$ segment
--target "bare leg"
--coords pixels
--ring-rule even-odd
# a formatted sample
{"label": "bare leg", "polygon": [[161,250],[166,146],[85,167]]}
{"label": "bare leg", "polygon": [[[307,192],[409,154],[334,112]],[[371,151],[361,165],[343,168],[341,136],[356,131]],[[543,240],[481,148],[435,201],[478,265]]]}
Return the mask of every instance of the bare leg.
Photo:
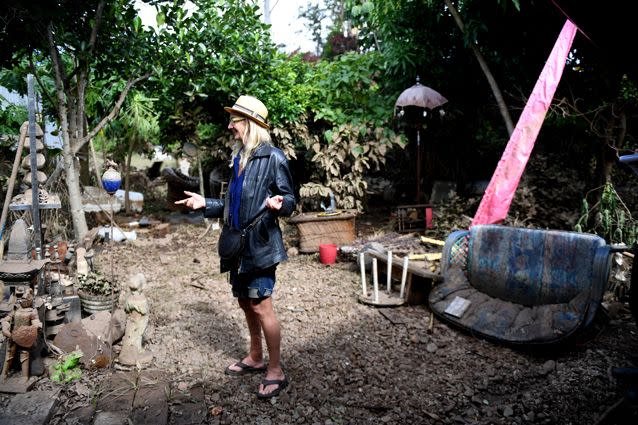
{"label": "bare leg", "polygon": [[[280,344],[281,338],[279,322],[275,314],[271,297],[260,300],[253,300],[251,303],[251,308],[258,320],[264,335],[269,355],[269,361],[266,376],[265,378],[269,380],[283,380],[285,376],[280,364]],[[264,388],[261,384],[259,392],[266,395],[279,387],[276,385],[269,385]]]}
{"label": "bare leg", "polygon": [[[257,316],[253,311],[251,306],[252,300],[239,298],[238,302],[245,314],[247,324],[250,336],[250,346],[248,355],[242,360],[242,363],[254,367],[260,367],[264,365],[261,335],[261,325]],[[232,365],[228,367],[232,370],[238,371],[242,368]]]}

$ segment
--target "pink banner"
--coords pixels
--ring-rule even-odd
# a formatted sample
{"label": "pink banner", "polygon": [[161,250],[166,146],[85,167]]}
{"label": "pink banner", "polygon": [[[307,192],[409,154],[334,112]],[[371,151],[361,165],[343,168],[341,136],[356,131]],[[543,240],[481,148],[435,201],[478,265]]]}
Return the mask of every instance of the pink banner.
{"label": "pink banner", "polygon": [[540,76],[512,134],[473,219],[471,226],[478,224],[493,224],[501,222],[507,215],[518,184],[522,175],[547,112],[562,74],[577,28],[571,21],[567,20],[542,71]]}

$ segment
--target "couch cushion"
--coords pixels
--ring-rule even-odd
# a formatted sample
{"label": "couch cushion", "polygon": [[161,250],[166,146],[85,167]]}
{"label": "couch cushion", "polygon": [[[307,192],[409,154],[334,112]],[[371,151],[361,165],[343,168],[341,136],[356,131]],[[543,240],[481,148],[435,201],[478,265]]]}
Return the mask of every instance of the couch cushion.
{"label": "couch cushion", "polygon": [[[443,282],[433,287],[429,297],[430,308],[440,317],[472,332],[488,337],[511,343],[546,343],[555,342],[572,334],[583,324],[589,307],[589,291],[582,291],[567,302],[534,306],[527,306],[493,297],[471,286],[465,274],[459,267],[453,266],[445,271]],[[457,296],[470,301],[469,306],[458,318],[444,312]]]}
{"label": "couch cushion", "polygon": [[539,306],[568,303],[584,291],[588,291],[596,279],[601,279],[596,274],[594,263],[598,248],[605,245],[605,240],[595,235],[572,232],[516,228],[494,225],[479,225],[471,228],[470,233],[467,272],[471,286],[484,294],[497,299],[527,306]]}

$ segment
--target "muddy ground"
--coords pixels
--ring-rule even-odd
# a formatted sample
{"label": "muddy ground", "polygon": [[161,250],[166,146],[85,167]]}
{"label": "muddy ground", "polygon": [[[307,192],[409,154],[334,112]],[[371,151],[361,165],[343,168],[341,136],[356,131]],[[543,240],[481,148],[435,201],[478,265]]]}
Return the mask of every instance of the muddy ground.
{"label": "muddy ground", "polygon": [[[520,423],[563,424],[625,423],[636,423],[636,410],[623,408],[607,411],[626,394],[611,375],[612,366],[631,366],[638,349],[638,335],[635,323],[624,308],[612,315],[600,314],[587,332],[562,347],[517,349],[496,344],[467,334],[435,319],[431,327],[428,307],[422,304],[382,310],[357,302],[361,287],[356,263],[342,256],[334,266],[321,265],[317,255],[296,255],[279,267],[274,302],[282,329],[282,361],[291,384],[280,396],[269,401],[258,400],[255,395],[261,376],[232,377],[224,375],[224,367],[245,355],[249,339],[242,314],[230,292],[226,276],[219,273],[216,253],[217,230],[204,234],[205,224],[172,224],[166,237],[139,232],[135,241],[97,246],[96,267],[124,282],[131,273],[144,272],[147,282],[145,293],[151,304],[150,322],[146,335],[146,347],[154,353],[153,368],[161,369],[174,385],[184,389],[199,382],[204,385],[208,410],[221,406],[221,414],[207,418],[209,423],[238,424],[281,424],[296,423],[319,424],[516,424]],[[84,372],[81,381],[63,386],[61,403],[49,423],[65,424],[68,412],[94,401],[99,383],[108,374],[105,369]],[[44,389],[56,386],[44,377],[35,388]],[[617,412],[631,416],[621,420]]]}

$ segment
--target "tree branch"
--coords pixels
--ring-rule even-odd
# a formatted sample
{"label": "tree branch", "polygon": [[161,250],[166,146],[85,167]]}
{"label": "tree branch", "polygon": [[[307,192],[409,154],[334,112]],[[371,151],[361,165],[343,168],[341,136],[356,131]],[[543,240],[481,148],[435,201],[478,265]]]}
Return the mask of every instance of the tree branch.
{"label": "tree branch", "polygon": [[[509,136],[513,134],[514,126],[506,105],[499,87],[485,59],[476,44],[471,43],[470,47],[478,62],[491,88],[498,105],[501,114],[506,126]],[[461,32],[465,34],[465,27],[460,15],[450,0],[444,0],[444,2],[448,8]]]}
{"label": "tree branch", "polygon": [[55,103],[53,99],[46,89],[43,83],[38,74],[35,66],[33,62],[32,53],[32,51],[29,55],[29,63],[32,73],[34,76],[38,84],[41,89],[41,91],[47,99],[47,101],[51,104],[54,109],[55,107]]}
{"label": "tree branch", "polygon": [[57,110],[59,115],[61,130],[63,141],[63,148],[65,155],[71,152],[68,130],[67,106],[64,94],[64,70],[60,60],[59,53],[55,45],[53,34],[53,28],[52,23],[49,23],[47,30],[47,36],[49,44],[50,54],[55,76],[55,81],[56,93],[58,100],[58,105]]}
{"label": "tree branch", "polygon": [[110,113],[101,120],[93,130],[83,138],[80,141],[74,148],[72,153],[76,154],[83,145],[90,140],[111,121],[113,121],[118,114],[121,107],[128,93],[133,86],[139,82],[145,80],[150,77],[151,73],[149,72],[142,76],[132,80],[129,80],[124,88]]}
{"label": "tree branch", "polygon": [[97,37],[98,30],[102,19],[102,15],[105,5],[104,0],[102,0],[98,5],[96,10],[95,19],[95,24],[93,28],[90,36],[89,45],[89,53],[90,55],[93,51]]}

